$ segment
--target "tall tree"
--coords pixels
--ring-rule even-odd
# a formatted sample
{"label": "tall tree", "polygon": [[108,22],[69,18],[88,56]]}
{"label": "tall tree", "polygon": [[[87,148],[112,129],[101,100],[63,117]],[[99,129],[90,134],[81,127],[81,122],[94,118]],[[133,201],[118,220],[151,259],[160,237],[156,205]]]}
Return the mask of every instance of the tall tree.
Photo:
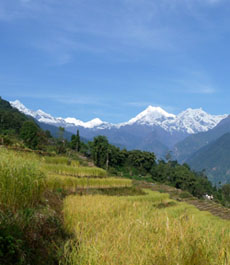
{"label": "tall tree", "polygon": [[37,125],[32,121],[25,121],[20,131],[20,136],[23,140],[26,146],[33,149],[37,149],[36,148],[38,144],[38,135],[39,129]]}
{"label": "tall tree", "polygon": [[63,127],[59,127],[58,135],[59,133],[58,137],[59,135],[59,140],[63,141],[64,140],[64,136],[65,128]]}
{"label": "tall tree", "polygon": [[79,130],[77,130],[76,141],[76,151],[79,152],[80,150],[81,145],[80,138]]}
{"label": "tall tree", "polygon": [[96,166],[104,168],[106,167],[106,161],[108,167],[108,160],[109,144],[107,138],[104,136],[98,136],[96,137],[95,137],[92,143],[91,148],[92,149],[91,151],[93,159],[94,162]]}

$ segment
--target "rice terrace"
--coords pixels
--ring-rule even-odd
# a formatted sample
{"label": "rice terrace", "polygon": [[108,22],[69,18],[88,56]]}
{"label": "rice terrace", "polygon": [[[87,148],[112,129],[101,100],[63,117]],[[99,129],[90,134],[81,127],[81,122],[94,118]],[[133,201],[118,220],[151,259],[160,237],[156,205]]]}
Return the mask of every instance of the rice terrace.
{"label": "rice terrace", "polygon": [[[30,152],[8,150],[2,147],[0,151],[1,191],[0,195],[1,207],[1,235],[2,253],[1,264],[25,264],[26,260],[32,257],[33,264],[50,264],[57,259],[59,264],[128,264],[132,265],[147,264],[203,264],[230,264],[230,223],[209,213],[209,208],[204,212],[191,205],[190,201],[199,202],[199,200],[192,197],[184,199],[180,190],[165,185],[114,177],[109,177],[107,171],[94,167],[81,166],[82,161],[64,156],[45,156]],[[224,212],[221,207],[216,207],[216,212],[220,215]],[[9,228],[11,232],[11,237],[4,237]],[[200,204],[204,205],[205,201],[200,200]],[[46,233],[52,238],[47,239]],[[170,195],[176,199],[170,199]],[[182,200],[187,200],[188,204]]]}

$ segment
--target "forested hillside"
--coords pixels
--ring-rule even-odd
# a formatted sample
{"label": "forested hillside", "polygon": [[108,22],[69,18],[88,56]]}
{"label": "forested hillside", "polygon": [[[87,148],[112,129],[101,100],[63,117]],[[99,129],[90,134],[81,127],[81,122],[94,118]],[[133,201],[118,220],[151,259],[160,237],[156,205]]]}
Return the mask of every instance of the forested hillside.
{"label": "forested hillside", "polygon": [[230,133],[226,133],[218,139],[202,148],[194,154],[186,161],[194,170],[201,171],[205,168],[205,174],[207,174],[209,178],[212,182],[218,184],[220,181],[222,184],[230,182]]}

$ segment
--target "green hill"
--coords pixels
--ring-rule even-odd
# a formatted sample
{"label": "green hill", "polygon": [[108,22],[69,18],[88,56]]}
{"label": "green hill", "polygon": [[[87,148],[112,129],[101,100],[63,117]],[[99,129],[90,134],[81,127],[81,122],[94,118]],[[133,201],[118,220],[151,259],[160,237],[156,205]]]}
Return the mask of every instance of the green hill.
{"label": "green hill", "polygon": [[[46,131],[50,131],[51,135],[56,138],[60,135],[58,135],[59,131],[59,128],[52,125],[50,125],[43,123],[35,121],[33,118],[22,113],[15,108],[13,108],[9,102],[5,100],[0,97],[0,134],[7,135],[11,135],[18,136],[20,132],[21,127],[22,127],[24,122],[29,121],[33,122],[35,124],[43,130]],[[63,137],[66,139],[70,140],[73,134],[69,132],[65,131]],[[82,139],[82,141],[86,142],[87,140],[86,139]]]}
{"label": "green hill", "polygon": [[174,158],[180,162],[185,162],[190,156],[201,148],[210,143],[216,140],[220,137],[226,133],[230,132],[230,116],[227,117],[227,118],[223,120],[214,128],[206,132],[204,132],[193,135],[188,136],[188,137],[174,146],[173,153]]}
{"label": "green hill", "polygon": [[25,121],[32,120],[25,115],[21,113],[16,109],[12,108],[9,102],[4,100],[0,97],[0,133],[3,134],[9,133],[14,134],[19,134],[20,129]]}
{"label": "green hill", "polygon": [[209,178],[212,182],[218,184],[220,180],[222,184],[225,183],[230,182],[230,133],[226,133],[215,141],[205,146],[192,155],[186,162],[195,170],[200,171],[204,169]]}

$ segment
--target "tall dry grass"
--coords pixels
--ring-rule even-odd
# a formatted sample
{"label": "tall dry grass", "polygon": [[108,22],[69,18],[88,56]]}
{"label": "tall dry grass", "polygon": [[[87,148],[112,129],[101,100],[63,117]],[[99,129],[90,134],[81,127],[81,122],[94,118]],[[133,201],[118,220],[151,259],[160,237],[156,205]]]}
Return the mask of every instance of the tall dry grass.
{"label": "tall dry grass", "polygon": [[61,264],[120,265],[211,265],[226,265],[230,264],[230,223],[213,216],[208,213],[198,211],[195,207],[182,203],[170,202],[168,195],[147,191],[147,196],[126,197],[90,196],[73,196],[67,197],[64,203],[64,218],[67,231],[74,233],[76,241],[71,241],[66,245],[64,258]]}
{"label": "tall dry grass", "polygon": [[69,176],[55,175],[48,175],[47,180],[47,186],[48,186],[50,190],[56,190],[60,188],[72,191],[74,191],[79,188],[102,188],[121,187],[129,187],[132,185],[132,181],[128,179],[114,178],[85,178],[87,177],[78,178]]}
{"label": "tall dry grass", "polygon": [[74,160],[70,158],[62,156],[52,156],[48,157],[50,156],[46,156],[42,157],[41,161],[42,161],[48,164],[61,165],[66,165],[66,166],[68,165],[74,167],[78,167],[80,166],[80,162],[76,160]]}
{"label": "tall dry grass", "polygon": [[41,167],[47,172],[62,175],[72,176],[77,177],[94,177],[100,178],[105,177],[107,176],[107,172],[103,169],[95,167],[84,167],[68,166],[60,164],[45,164]]}
{"label": "tall dry grass", "polygon": [[45,175],[39,169],[39,167],[36,161],[28,161],[21,157],[15,152],[11,152],[1,148],[0,153],[0,209],[4,210],[8,209],[12,211],[15,211],[29,207],[33,207],[37,203],[39,202],[44,191],[46,186],[45,179]]}

